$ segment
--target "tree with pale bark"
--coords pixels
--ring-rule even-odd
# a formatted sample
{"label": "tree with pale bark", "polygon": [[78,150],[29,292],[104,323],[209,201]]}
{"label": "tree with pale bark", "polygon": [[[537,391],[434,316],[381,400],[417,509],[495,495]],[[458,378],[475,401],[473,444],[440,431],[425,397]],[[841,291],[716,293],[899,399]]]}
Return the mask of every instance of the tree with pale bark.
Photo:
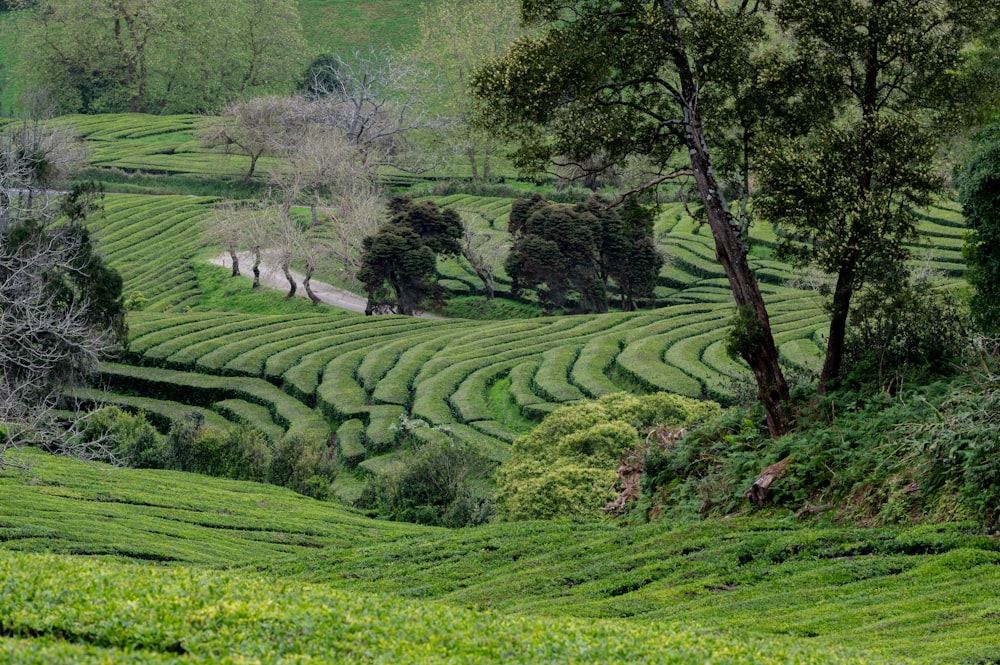
{"label": "tree with pale bark", "polygon": [[418,20],[421,39],[410,51],[414,62],[422,69],[433,74],[436,85],[429,89],[426,98],[428,103],[451,121],[440,129],[445,135],[444,145],[461,152],[468,161],[473,182],[490,182],[493,164],[504,145],[497,137],[472,123],[478,99],[468,94],[468,86],[473,72],[488,59],[499,57],[515,39],[525,33],[520,20],[517,0],[448,0],[425,6]]}
{"label": "tree with pale bark", "polygon": [[76,419],[62,426],[55,412],[65,388],[86,382],[96,374],[99,364],[126,341],[121,278],[95,253],[84,221],[100,210],[100,190],[90,185],[78,185],[66,196],[50,191],[52,173],[36,154],[18,149],[19,144],[6,134],[0,142],[0,214],[0,358],[0,470],[10,463],[9,450],[24,445],[43,445],[53,450],[73,451]]}

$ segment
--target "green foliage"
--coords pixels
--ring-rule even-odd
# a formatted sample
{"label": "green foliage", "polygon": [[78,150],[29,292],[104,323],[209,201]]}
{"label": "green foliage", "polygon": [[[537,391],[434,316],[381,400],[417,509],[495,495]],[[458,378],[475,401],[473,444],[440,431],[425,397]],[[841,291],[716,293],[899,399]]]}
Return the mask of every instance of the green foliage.
{"label": "green foliage", "polygon": [[182,421],[175,422],[166,438],[166,459],[168,468],[240,480],[265,481],[271,462],[271,453],[264,435],[259,431],[243,425],[237,425],[221,432],[217,430],[205,427],[200,415],[196,411]]}
{"label": "green foliage", "polygon": [[977,134],[973,156],[961,167],[958,176],[958,184],[963,211],[968,221],[969,229],[963,254],[970,268],[966,277],[975,290],[971,302],[972,314],[978,326],[987,331],[1000,331],[1000,125],[994,125]]}
{"label": "green foliage", "polygon": [[441,312],[449,317],[482,320],[491,320],[500,321],[514,319],[534,318],[541,315],[541,309],[536,305],[503,298],[497,298],[487,301],[479,297],[464,296],[460,297],[453,296],[447,300]]}
{"label": "green foliage", "polygon": [[529,198],[517,200],[512,204],[508,228],[513,238],[513,244],[505,264],[506,271],[512,280],[512,292],[517,296],[522,287],[539,288],[539,300],[549,309],[562,310],[574,291],[577,299],[575,309],[584,312],[607,312],[609,280],[613,279],[621,293],[624,309],[636,309],[638,298],[650,298],[663,260],[656,249],[652,237],[652,219],[650,213],[634,202],[626,205],[624,215],[609,207],[607,202],[596,197],[574,206],[549,203],[536,193]]}
{"label": "green foliage", "polygon": [[80,435],[84,442],[99,443],[111,452],[111,456],[103,461],[117,461],[134,468],[165,468],[166,460],[166,449],[162,438],[142,411],[135,414],[129,413],[116,406],[106,406],[88,414],[84,420]]}
{"label": "green foliage", "polygon": [[997,352],[986,339],[978,338],[973,344],[968,355],[983,366],[972,369],[974,381],[958,387],[950,393],[937,412],[937,417],[928,422],[907,424],[902,428],[908,442],[917,451],[924,466],[921,470],[923,483],[927,492],[957,490],[961,503],[967,506],[971,514],[993,528],[1000,524],[1000,411],[1000,376],[997,372]]}
{"label": "green foliage", "polygon": [[398,458],[401,464],[377,475],[370,480],[356,505],[373,510],[382,518],[436,526],[454,527],[475,526],[489,521],[496,512],[491,495],[476,482],[487,474],[493,465],[475,447],[454,437],[444,435],[422,443],[413,438],[413,447]]}
{"label": "green foliage", "polygon": [[330,495],[330,484],[336,474],[330,452],[322,441],[298,436],[287,436],[277,446],[272,457],[268,476],[271,483],[291,488],[300,493],[321,500],[328,499]]}
{"label": "green foliage", "polygon": [[965,373],[921,385],[910,380],[896,383],[893,396],[876,388],[841,388],[822,400],[800,405],[798,429],[776,441],[762,435],[760,411],[735,409],[690,430],[672,448],[648,452],[644,462],[643,497],[635,516],[719,516],[750,509],[744,494],[764,468],[781,461],[784,468],[772,487],[770,510],[831,512],[839,519],[871,524],[907,524],[967,518],[992,529],[1000,518],[996,497],[1000,470],[996,463],[997,419],[996,350],[978,339]]}
{"label": "green foliage", "polygon": [[123,111],[165,113],[214,111],[228,99],[291,89],[290,73],[302,57],[302,37],[296,8],[291,0],[262,3],[249,0],[218,5],[196,4],[182,5],[156,0],[110,4],[75,0],[57,2],[39,1],[29,12],[24,27],[20,75],[38,88],[45,90],[62,112],[105,113]]}
{"label": "green foliage", "polygon": [[627,452],[638,445],[648,430],[665,423],[680,426],[708,417],[718,410],[718,405],[664,393],[639,397],[614,392],[595,401],[557,409],[528,434],[515,440],[509,461],[502,463],[496,474],[498,515],[505,520],[543,519],[577,517],[594,517],[612,498],[618,462]]}
{"label": "green foliage", "polygon": [[[8,593],[0,595],[0,617],[8,634],[0,641],[0,658],[16,663],[220,661],[233,654],[261,659],[269,648],[335,662],[363,657],[324,650],[348,621],[352,648],[391,634],[376,648],[396,662],[433,662],[441,645],[440,660],[600,661],[642,662],[649,643],[649,662],[676,662],[693,645],[718,644],[720,662],[737,662],[746,648],[748,662],[838,662],[846,650],[865,650],[860,662],[989,662],[998,656],[993,614],[1000,609],[996,541],[969,523],[866,529],[774,519],[667,521],[630,527],[593,521],[492,524],[473,529],[446,530],[380,521],[278,488],[180,473],[114,469],[25,450],[30,472],[0,474],[0,573]],[[492,635],[498,640],[495,657],[482,655]],[[188,653],[182,655],[158,646],[180,644]],[[693,627],[674,642],[677,624]],[[712,655],[697,653],[690,662],[711,662]],[[584,633],[605,626],[614,632]],[[456,611],[462,620],[444,624]]]}
{"label": "green foliage", "polygon": [[889,277],[865,289],[854,299],[845,349],[846,368],[855,380],[867,381],[876,380],[880,388],[886,389],[900,382],[902,373],[908,369],[924,369],[937,374],[949,368],[949,362],[961,355],[963,327],[954,296],[946,290],[935,290],[928,279],[913,279],[909,274],[893,279]]}
{"label": "green foliage", "polygon": [[[388,205],[390,219],[377,233],[364,239],[358,279],[364,284],[368,292],[367,314],[380,313],[387,309],[411,316],[418,308],[427,306],[437,295],[434,283],[437,255],[456,255],[461,251],[459,240],[463,232],[458,213],[451,209],[440,210],[432,201],[415,202],[405,197],[395,197]],[[388,286],[392,293],[391,298],[386,291]]]}

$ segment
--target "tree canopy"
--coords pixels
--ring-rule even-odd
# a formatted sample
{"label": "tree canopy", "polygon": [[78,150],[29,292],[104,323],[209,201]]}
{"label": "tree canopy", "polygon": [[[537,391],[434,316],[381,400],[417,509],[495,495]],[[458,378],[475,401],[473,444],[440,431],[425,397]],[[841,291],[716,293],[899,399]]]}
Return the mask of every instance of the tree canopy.
{"label": "tree canopy", "polygon": [[21,52],[25,54],[20,76],[35,87],[47,90],[62,112],[98,113],[123,111],[163,113],[214,112],[226,103],[255,94],[290,91],[305,50],[294,0],[234,0],[220,3],[159,0],[39,0],[30,9]]}
{"label": "tree canopy", "polygon": [[1000,11],[1000,2],[918,1],[844,2],[840,0],[785,0],[776,5],[776,19],[790,39],[793,50],[783,68],[803,73],[803,86],[823,93],[828,111],[808,118],[796,116],[793,122],[772,122],[761,142],[757,167],[763,193],[757,203],[757,212],[777,225],[782,233],[778,252],[798,266],[813,266],[835,276],[827,353],[820,379],[820,392],[840,374],[851,300],[864,284],[886,278],[894,281],[909,255],[904,243],[915,239],[918,219],[912,211],[931,202],[932,195],[941,191],[942,179],[934,170],[933,158],[944,137],[989,94],[961,74],[970,57],[966,46]]}
{"label": "tree canopy", "polygon": [[575,310],[586,312],[607,312],[609,280],[614,280],[626,309],[634,309],[638,298],[650,298],[663,260],[656,249],[652,236],[652,218],[649,211],[633,203],[628,205],[625,217],[598,197],[577,205],[551,204],[537,194],[527,199],[519,199],[513,203],[508,227],[513,237],[513,244],[506,262],[506,271],[511,277],[515,294],[523,287],[539,288],[539,301],[551,308],[564,308],[572,293],[576,294]]}

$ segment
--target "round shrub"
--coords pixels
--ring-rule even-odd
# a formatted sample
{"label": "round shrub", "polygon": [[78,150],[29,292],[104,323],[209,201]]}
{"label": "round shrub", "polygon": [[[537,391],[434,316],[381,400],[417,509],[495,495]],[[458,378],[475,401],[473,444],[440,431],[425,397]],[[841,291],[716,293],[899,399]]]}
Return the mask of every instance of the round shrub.
{"label": "round shrub", "polygon": [[166,464],[166,454],[162,438],[143,413],[131,414],[116,406],[105,406],[87,415],[80,435],[84,442],[102,447],[109,453],[105,456],[106,461],[115,461],[134,468],[164,468]]}
{"label": "round shrub", "polygon": [[532,431],[514,442],[510,459],[497,470],[497,511],[502,520],[514,520],[593,517],[615,496],[614,487],[619,461],[627,451],[637,446],[649,431],[661,424],[683,426],[718,413],[721,408],[716,404],[665,393],[642,396],[617,393],[604,396],[595,401],[560,408],[549,415]]}

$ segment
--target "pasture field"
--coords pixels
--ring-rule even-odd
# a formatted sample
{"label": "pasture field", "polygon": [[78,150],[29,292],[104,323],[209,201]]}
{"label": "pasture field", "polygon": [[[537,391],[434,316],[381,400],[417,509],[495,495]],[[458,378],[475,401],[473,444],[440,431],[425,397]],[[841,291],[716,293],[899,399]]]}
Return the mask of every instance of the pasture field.
{"label": "pasture field", "polygon": [[200,662],[242,657],[244,662],[272,662],[275,658],[375,662],[662,662],[687,663],[994,662],[1000,655],[995,637],[1000,606],[1000,555],[996,541],[966,525],[886,529],[811,526],[780,519],[742,519],[622,528],[609,522],[528,522],[449,530],[372,520],[348,509],[303,497],[281,488],[174,472],[119,469],[22,450],[31,470],[0,475],[1,656],[7,663],[43,662],[37,654],[71,654],[85,662]]}

